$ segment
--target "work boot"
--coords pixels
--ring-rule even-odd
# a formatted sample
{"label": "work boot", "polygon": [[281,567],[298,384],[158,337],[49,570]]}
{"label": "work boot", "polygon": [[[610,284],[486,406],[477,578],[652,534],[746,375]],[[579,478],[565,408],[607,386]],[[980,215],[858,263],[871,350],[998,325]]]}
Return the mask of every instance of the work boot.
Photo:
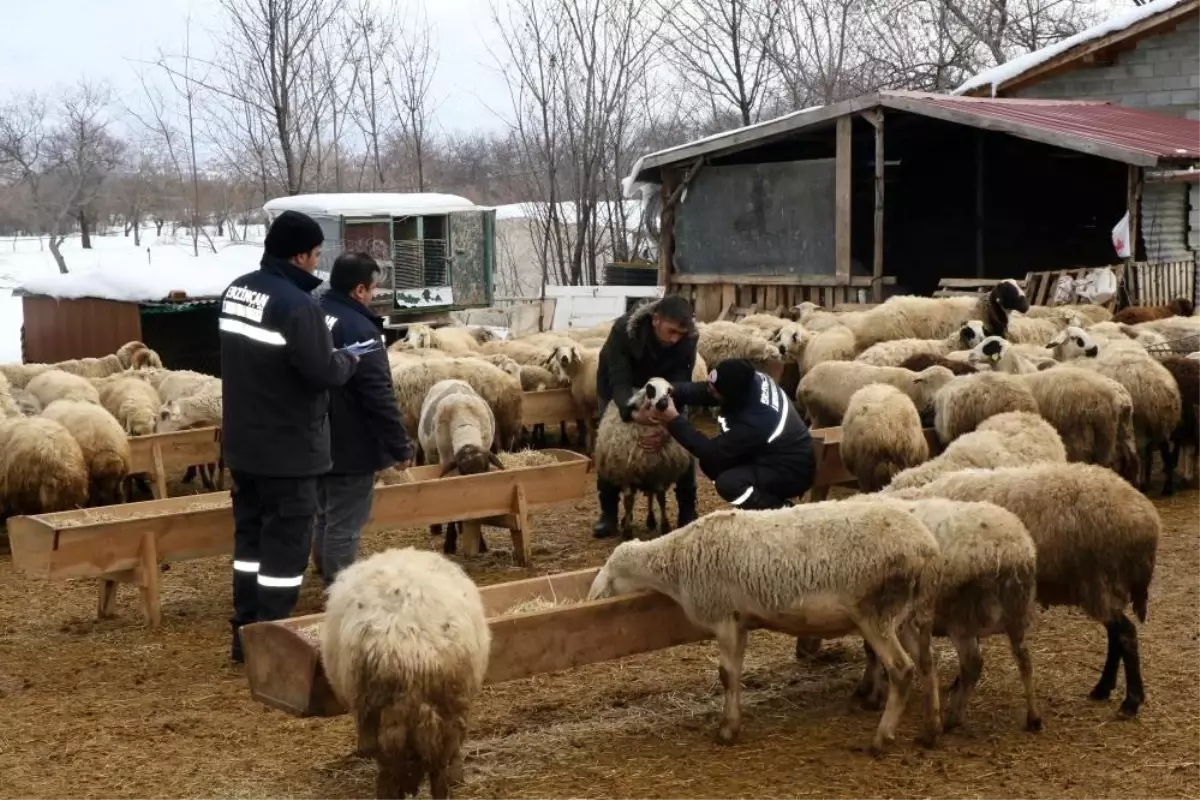
{"label": "work boot", "polygon": [[593,537],[600,539],[613,537],[618,531],[617,515],[620,498],[620,489],[605,483],[598,483],[598,500],[600,508],[600,515],[593,527]]}
{"label": "work boot", "polygon": [[240,626],[235,622],[231,622],[232,633],[231,642],[231,660],[235,663],[240,664],[244,664],[244,657],[240,637]]}

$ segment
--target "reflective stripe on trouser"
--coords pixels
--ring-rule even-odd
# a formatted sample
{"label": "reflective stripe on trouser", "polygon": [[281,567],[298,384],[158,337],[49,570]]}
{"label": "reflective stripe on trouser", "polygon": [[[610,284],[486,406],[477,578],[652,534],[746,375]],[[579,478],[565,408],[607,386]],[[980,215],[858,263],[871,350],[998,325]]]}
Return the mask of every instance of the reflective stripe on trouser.
{"label": "reflective stripe on trouser", "polygon": [[736,507],[745,510],[759,510],[785,507],[786,497],[776,493],[775,481],[765,468],[749,465],[732,468],[720,474],[715,481],[715,487],[722,498]]}
{"label": "reflective stripe on trouser", "polygon": [[272,478],[249,475],[235,471],[233,475],[232,501],[235,524],[235,544],[233,580],[234,624],[241,625],[262,621],[285,618],[290,615],[296,604],[310,550],[313,522],[316,509],[316,478]]}

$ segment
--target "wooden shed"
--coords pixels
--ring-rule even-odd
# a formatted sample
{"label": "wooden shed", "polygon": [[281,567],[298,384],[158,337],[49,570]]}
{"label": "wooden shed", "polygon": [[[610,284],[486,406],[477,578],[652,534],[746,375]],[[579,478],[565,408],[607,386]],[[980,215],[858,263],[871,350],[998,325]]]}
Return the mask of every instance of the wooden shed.
{"label": "wooden shed", "polygon": [[[1110,232],[1128,210],[1135,231],[1141,189],[1149,173],[1194,168],[1200,161],[1200,122],[1101,102],[960,97],[911,92],[884,92],[802,111],[642,157],[633,168],[626,185],[659,184],[662,198],[659,285],[691,298],[700,319],[713,319],[730,306],[772,309],[810,300],[826,306],[877,301],[896,292],[930,294],[944,278],[1024,278],[1028,272],[1108,265],[1118,262]],[[1145,253],[1139,238],[1135,260]]]}
{"label": "wooden shed", "polygon": [[158,352],[165,366],[172,369],[187,369],[220,376],[220,350],[217,329],[219,298],[189,298],[151,302],[131,302],[94,298],[61,299],[42,295],[31,295],[18,290],[14,294],[22,297],[24,319],[21,338],[22,358],[25,363],[49,363],[82,357],[101,357],[114,352],[128,341],[139,340]]}

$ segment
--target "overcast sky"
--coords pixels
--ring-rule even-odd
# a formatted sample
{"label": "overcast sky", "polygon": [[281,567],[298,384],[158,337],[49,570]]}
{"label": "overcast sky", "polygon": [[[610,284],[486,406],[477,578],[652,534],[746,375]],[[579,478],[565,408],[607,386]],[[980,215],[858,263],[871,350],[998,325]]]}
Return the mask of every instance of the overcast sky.
{"label": "overcast sky", "polygon": [[[3,0],[3,45],[0,49],[0,97],[14,90],[49,90],[75,82],[80,76],[108,80],[126,102],[133,103],[141,92],[132,61],[154,59],[159,49],[181,51],[189,12],[193,20],[193,50],[199,56],[201,46],[207,46],[207,30],[217,29],[220,21],[218,0]],[[422,4],[436,35],[438,58],[433,94],[437,103],[436,122],[445,130],[501,129],[502,125],[487,108],[508,112],[508,92],[486,47],[495,51],[501,44],[492,24],[489,0],[414,0]]]}

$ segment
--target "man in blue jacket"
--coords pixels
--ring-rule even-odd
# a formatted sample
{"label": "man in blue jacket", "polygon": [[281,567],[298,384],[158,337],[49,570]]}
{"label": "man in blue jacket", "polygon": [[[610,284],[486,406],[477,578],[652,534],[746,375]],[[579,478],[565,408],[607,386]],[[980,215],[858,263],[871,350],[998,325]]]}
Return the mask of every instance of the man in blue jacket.
{"label": "man in blue jacket", "polygon": [[295,607],[309,556],[318,496],[318,478],[332,467],[328,421],[329,389],[346,383],[355,371],[357,357],[335,351],[323,312],[309,294],[321,282],[314,275],[324,236],[316,222],[302,213],[286,211],[273,222],[267,234],[260,268],[234,280],[222,295],[219,322],[223,394],[222,450],[233,480],[231,495],[235,527],[233,578],[232,659],[242,661],[239,627],[253,622],[287,618]]}
{"label": "man in blue jacket", "polygon": [[356,372],[344,386],[331,390],[330,413],[333,467],[320,481],[314,560],[327,587],[341,570],[355,561],[361,529],[370,517],[376,472],[397,463],[403,468],[412,464],[413,452],[396,400],[383,338],[383,321],[368,308],[381,269],[372,257],[364,253],[345,253],[335,259],[329,279],[329,289],[319,299],[336,348],[379,339],[380,349],[362,356]]}

